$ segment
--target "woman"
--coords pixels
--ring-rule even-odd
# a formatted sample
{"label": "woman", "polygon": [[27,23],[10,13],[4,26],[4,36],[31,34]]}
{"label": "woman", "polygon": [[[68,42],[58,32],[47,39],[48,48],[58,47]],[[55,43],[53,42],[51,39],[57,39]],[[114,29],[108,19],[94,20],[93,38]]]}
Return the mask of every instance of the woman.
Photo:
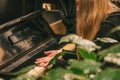
{"label": "woman", "polygon": [[[77,19],[76,33],[80,36],[81,36],[86,39],[90,40],[94,40],[98,37],[110,37],[119,41],[120,41],[120,31],[115,32],[109,35],[108,35],[111,30],[115,27],[120,25],[120,9],[111,3],[110,0],[78,0],[76,1],[77,5],[76,11],[77,15],[76,21]],[[35,63],[40,65],[41,66],[47,66],[49,62],[54,56],[62,51],[63,50],[52,50],[54,51],[49,51],[45,52],[46,56],[47,54],[48,56],[42,58],[36,59],[36,62]],[[105,48],[106,48],[112,44],[104,44],[100,43],[98,44]]]}

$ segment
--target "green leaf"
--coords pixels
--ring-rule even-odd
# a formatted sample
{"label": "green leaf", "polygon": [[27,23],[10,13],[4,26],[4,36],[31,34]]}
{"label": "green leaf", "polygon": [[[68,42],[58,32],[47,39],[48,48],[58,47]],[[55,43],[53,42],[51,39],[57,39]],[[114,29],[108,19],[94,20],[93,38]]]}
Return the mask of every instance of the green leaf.
{"label": "green leaf", "polygon": [[103,59],[106,55],[110,53],[115,53],[113,54],[118,53],[120,52],[120,43],[117,44],[112,46],[111,47],[98,52],[99,58],[99,60]]}
{"label": "green leaf", "polygon": [[96,60],[97,60],[97,54],[93,52],[92,51],[89,55],[89,59]]}
{"label": "green leaf", "polygon": [[89,54],[86,50],[80,49],[79,50],[79,55],[84,59],[89,59]]}
{"label": "green leaf", "polygon": [[[87,59],[83,61],[71,60],[69,60],[68,63],[70,64],[69,68],[70,70],[75,70],[75,71],[72,72],[79,74],[81,74],[81,72],[81,71],[84,72],[86,70],[88,70],[88,73],[95,72],[97,68],[98,70],[101,65],[100,63],[90,59]],[[79,73],[77,71],[76,73],[77,70],[80,71]]]}
{"label": "green leaf", "polygon": [[120,73],[120,69],[106,69],[106,70],[97,75],[95,79],[92,80],[120,80],[120,76],[119,78]]}
{"label": "green leaf", "polygon": [[71,73],[71,71],[66,70],[68,69],[56,68],[58,69],[54,69],[50,71],[49,70],[48,76],[46,80],[64,80],[64,75],[67,73]]}
{"label": "green leaf", "polygon": [[113,28],[110,33],[110,34],[116,32],[116,31],[120,31],[120,26],[116,26],[118,27]]}
{"label": "green leaf", "polygon": [[87,52],[86,50],[82,49],[78,49],[79,51],[80,56],[84,59],[89,59],[96,60],[97,59],[97,55],[93,52]]}
{"label": "green leaf", "polygon": [[27,72],[36,66],[37,65],[31,65],[29,66],[28,66],[24,68],[23,68],[20,70],[16,72],[11,73],[9,74],[16,75],[25,74]]}
{"label": "green leaf", "polygon": [[51,59],[48,65],[55,64],[56,64],[56,62],[59,56],[63,56],[66,52],[63,50],[62,52],[56,55],[55,56],[52,60]]}
{"label": "green leaf", "polygon": [[37,78],[32,76],[28,76],[24,74],[20,75],[16,77],[11,79],[12,80],[36,80]]}
{"label": "green leaf", "polygon": [[68,73],[64,75],[64,80],[90,80],[90,78],[86,77],[88,76],[74,74],[70,73]]}

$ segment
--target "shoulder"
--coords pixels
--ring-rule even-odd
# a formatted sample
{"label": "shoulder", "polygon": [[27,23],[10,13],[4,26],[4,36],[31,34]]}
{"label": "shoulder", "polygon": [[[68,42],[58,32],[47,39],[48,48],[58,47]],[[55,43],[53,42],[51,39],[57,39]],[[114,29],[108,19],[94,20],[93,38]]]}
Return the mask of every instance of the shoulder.
{"label": "shoulder", "polygon": [[115,11],[117,12],[113,12],[110,14],[108,16],[103,22],[103,25],[105,23],[109,23],[115,26],[116,26],[120,25],[120,11]]}
{"label": "shoulder", "polygon": [[[120,26],[120,11],[116,11],[118,12],[114,12],[110,14],[109,15],[105,20],[101,23],[100,28],[95,38],[95,40],[98,36],[100,38],[104,37],[108,37],[116,40],[120,42],[120,30],[116,31],[111,33],[112,30],[119,26]],[[103,48],[101,49],[103,49],[107,48],[115,44],[103,43],[98,41],[98,42],[95,43],[99,45]]]}
{"label": "shoulder", "polygon": [[[120,36],[119,34],[118,36],[118,32],[120,35],[120,31],[119,31],[116,33],[109,35],[108,35],[115,27],[120,26],[120,11],[116,11],[118,12],[114,12],[108,15],[108,17],[101,23],[100,28],[96,36],[97,37],[101,37],[110,36],[108,37],[112,36],[116,36],[116,37]],[[120,37],[119,40],[120,42]]]}
{"label": "shoulder", "polygon": [[120,26],[120,11],[115,11],[117,12],[113,12],[107,16],[107,18],[102,22],[100,26],[100,30],[104,30],[103,31],[107,30],[108,33],[111,29],[112,29],[118,26]]}
{"label": "shoulder", "polygon": [[114,12],[113,12],[107,15],[109,16],[107,17],[108,19],[113,17],[117,17],[115,16],[120,17],[120,11],[116,11]]}

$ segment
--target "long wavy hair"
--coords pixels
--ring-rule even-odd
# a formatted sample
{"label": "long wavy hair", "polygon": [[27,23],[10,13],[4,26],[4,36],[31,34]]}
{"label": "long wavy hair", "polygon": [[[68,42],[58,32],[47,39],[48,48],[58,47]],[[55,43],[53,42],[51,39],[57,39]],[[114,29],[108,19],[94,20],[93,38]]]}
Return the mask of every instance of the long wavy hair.
{"label": "long wavy hair", "polygon": [[115,5],[110,2],[110,0],[77,0],[77,12],[76,10],[77,19],[76,17],[77,21],[76,31],[78,35],[83,37],[84,38],[91,40],[93,40],[99,30],[101,22],[104,21],[105,18],[111,13],[119,10],[119,8],[115,6]]}

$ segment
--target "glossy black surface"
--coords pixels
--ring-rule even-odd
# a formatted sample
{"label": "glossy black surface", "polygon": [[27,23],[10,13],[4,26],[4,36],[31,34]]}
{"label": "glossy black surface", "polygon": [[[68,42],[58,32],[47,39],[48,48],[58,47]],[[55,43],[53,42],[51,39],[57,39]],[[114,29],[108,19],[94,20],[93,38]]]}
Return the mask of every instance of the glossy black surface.
{"label": "glossy black surface", "polygon": [[44,41],[46,40],[53,35],[53,33],[47,22],[46,22],[39,11],[38,12],[31,15],[27,17],[23,18],[21,18],[21,21],[17,22],[14,24],[7,26],[1,26],[3,27],[0,31],[1,31],[0,38],[0,52],[1,50],[0,55],[1,55],[0,58],[0,67],[4,65],[2,64],[5,64],[16,57],[17,56],[24,54],[27,50],[28,51],[33,48],[39,45]]}
{"label": "glossy black surface", "polygon": [[0,0],[0,24],[2,24],[9,21],[19,17],[27,14],[31,12],[33,12],[37,10],[40,10],[41,8],[42,0]]}

